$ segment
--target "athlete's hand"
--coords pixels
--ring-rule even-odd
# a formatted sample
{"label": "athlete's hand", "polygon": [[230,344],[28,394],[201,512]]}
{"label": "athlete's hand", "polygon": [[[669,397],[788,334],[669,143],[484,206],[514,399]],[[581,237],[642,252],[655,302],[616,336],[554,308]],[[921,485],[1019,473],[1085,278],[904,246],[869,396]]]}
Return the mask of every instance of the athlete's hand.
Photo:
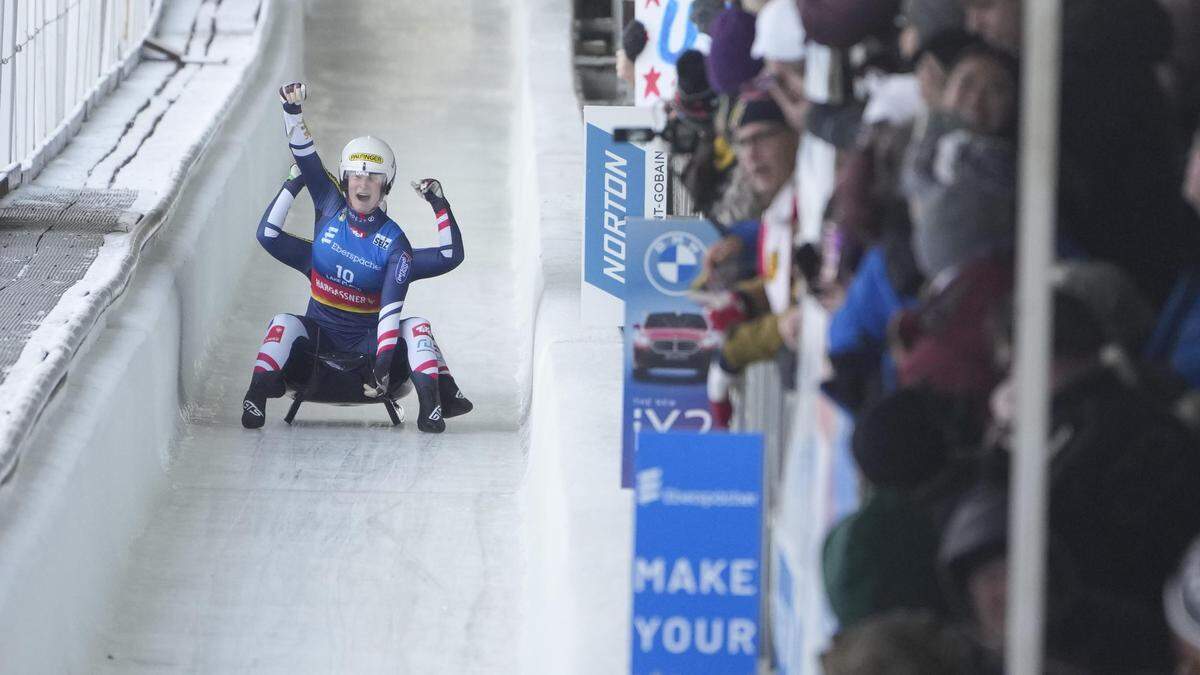
{"label": "athlete's hand", "polygon": [[410,184],[416,193],[431,203],[436,199],[445,199],[440,182],[437,179],[427,178],[420,181],[413,181]]}
{"label": "athlete's hand", "polygon": [[281,102],[286,106],[294,106],[299,107],[306,98],[306,86],[300,82],[291,82],[280,87],[279,92]]}
{"label": "athlete's hand", "polygon": [[293,148],[300,148],[311,144],[311,135],[303,121],[301,103],[306,99],[306,86],[300,82],[293,82],[283,85],[279,90],[279,96],[282,103],[285,136]]}
{"label": "athlete's hand", "polygon": [[388,392],[389,374],[383,374],[381,378],[377,373],[372,377],[375,381],[371,383],[363,383],[364,396],[371,398],[378,398],[383,396]]}

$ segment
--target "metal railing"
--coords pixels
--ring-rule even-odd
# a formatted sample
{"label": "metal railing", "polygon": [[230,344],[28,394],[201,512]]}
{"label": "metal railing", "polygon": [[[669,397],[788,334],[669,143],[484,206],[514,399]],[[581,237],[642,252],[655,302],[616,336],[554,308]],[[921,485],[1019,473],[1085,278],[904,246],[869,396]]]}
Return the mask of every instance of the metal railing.
{"label": "metal railing", "polygon": [[161,12],[163,0],[0,0],[0,195],[30,179],[69,141],[97,102],[133,69],[144,40],[154,29]]}

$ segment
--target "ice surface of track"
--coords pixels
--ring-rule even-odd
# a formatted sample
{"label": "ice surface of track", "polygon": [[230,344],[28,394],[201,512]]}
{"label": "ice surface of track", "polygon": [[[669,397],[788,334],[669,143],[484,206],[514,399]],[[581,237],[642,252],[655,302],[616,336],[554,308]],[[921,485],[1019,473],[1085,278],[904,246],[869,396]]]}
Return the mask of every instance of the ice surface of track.
{"label": "ice surface of track", "polygon": [[[523,553],[517,495],[525,463],[519,431],[524,395],[519,386],[523,340],[515,335],[509,144],[513,86],[509,17],[503,3],[451,0],[429,3],[323,0],[306,20],[307,119],[327,167],[335,167],[342,143],[365,132],[388,140],[397,152],[398,175],[389,210],[417,247],[436,244],[436,230],[429,207],[406,188],[409,179],[440,177],[464,231],[466,262],[447,277],[419,282],[410,291],[406,314],[427,316],[475,412],[449,422],[445,435],[421,435],[412,423],[392,429],[382,407],[337,408],[308,403],[292,428],[282,424],[286,403],[270,401],[266,428],[250,432],[239,427],[239,404],[265,324],[278,312],[303,312],[307,281],[257,251],[246,276],[229,285],[239,300],[215,341],[201,395],[185,412],[180,440],[169,452],[170,491],[134,548],[95,670],[107,672],[434,673],[503,673],[516,671]],[[311,237],[311,209],[302,196],[288,229]],[[255,246],[252,222],[246,222],[245,246]],[[405,401],[412,417],[416,400]]]}

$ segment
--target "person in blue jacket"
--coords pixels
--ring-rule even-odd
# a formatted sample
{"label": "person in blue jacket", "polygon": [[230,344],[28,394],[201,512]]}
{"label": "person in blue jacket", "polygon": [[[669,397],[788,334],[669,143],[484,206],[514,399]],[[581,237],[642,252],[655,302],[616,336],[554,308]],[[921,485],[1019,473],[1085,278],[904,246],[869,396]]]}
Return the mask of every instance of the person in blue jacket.
{"label": "person in blue jacket", "polygon": [[[426,179],[412,185],[436,212],[440,246],[414,250],[403,231],[380,207],[384,197],[390,192],[396,173],[394,154],[385,142],[369,136],[352,139],[341,152],[338,183],[327,173],[302,117],[301,104],[307,95],[304,84],[295,82],[278,90],[283,104],[285,132],[300,175],[290,178],[262,216],[257,233],[258,242],[276,259],[308,276],[312,294],[305,315],[281,314],[274,316],[256,358],[253,375],[243,402],[242,426],[259,429],[264,423],[266,399],[282,397],[286,389],[283,372],[293,355],[305,351],[359,351],[373,356],[373,381],[363,385],[368,397],[386,396],[391,378],[409,376],[419,399],[418,429],[438,433],[445,429],[444,419],[469,412],[473,406],[460,392],[434,339],[429,321],[419,317],[400,317],[410,282],[447,273],[464,260],[461,232],[438,180]],[[282,231],[292,201],[307,186],[315,208],[314,239],[310,242]],[[397,347],[403,343],[406,358],[394,359]]]}

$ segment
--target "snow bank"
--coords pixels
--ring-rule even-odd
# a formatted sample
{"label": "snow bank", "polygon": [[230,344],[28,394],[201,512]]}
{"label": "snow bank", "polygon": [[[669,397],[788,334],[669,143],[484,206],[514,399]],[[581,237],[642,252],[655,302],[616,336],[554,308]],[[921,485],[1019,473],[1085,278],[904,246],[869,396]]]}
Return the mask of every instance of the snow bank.
{"label": "snow bank", "polygon": [[629,565],[631,545],[632,496],[619,488],[620,454],[621,343],[618,330],[582,328],[579,313],[584,130],[573,83],[571,5],[557,0],[524,0],[515,14],[514,42],[522,51],[517,55],[521,84],[514,153],[516,182],[514,186],[515,222],[531,231],[522,239],[541,243],[537,264],[520,263],[520,295],[533,301],[522,320],[532,335],[532,395],[526,427],[529,451],[528,472],[524,487],[524,536],[530,551],[526,587],[526,636],[523,652],[523,672],[618,673],[628,669]]}
{"label": "snow bank", "polygon": [[[20,463],[0,492],[0,626],[0,646],[5,672],[89,672],[98,660],[96,627],[108,611],[131,540],[144,527],[156,498],[169,486],[165,459],[154,450],[169,448],[189,389],[199,380],[205,338],[239,292],[229,284],[239,277],[252,249],[243,245],[246,223],[257,221],[263,196],[274,190],[290,159],[278,149],[278,109],[243,91],[269,91],[277,82],[300,74],[303,34],[301,3],[297,0],[263,0],[262,20],[252,38],[220,37],[208,43],[219,51],[223,39],[230,39],[229,53],[245,57],[243,69],[199,69],[188,89],[204,103],[162,117],[159,135],[141,149],[148,162],[128,164],[116,186],[139,188],[146,215],[130,232],[110,235],[88,275],[67,294],[35,334],[9,380],[0,427],[1,440],[22,445]],[[67,148],[57,162],[71,167],[71,154],[94,151],[83,142]],[[230,6],[231,15],[257,9],[253,2]],[[56,181],[53,162],[42,179]],[[46,396],[51,400],[30,425]]]}

